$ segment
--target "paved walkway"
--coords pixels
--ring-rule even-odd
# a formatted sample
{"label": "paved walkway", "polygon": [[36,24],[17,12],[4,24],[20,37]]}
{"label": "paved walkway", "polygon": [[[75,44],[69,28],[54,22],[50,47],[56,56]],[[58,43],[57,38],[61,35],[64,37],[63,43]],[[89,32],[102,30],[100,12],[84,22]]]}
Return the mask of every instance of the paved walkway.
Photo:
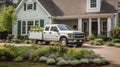
{"label": "paved walkway", "polygon": [[[87,48],[88,49],[96,51],[94,52],[101,55],[105,57],[107,58],[105,59],[109,59],[107,60],[111,61],[111,65],[107,66],[108,67],[120,67],[120,48],[116,47],[104,46],[93,46],[85,44],[84,44],[83,48]],[[106,66],[105,65],[105,67],[106,67]]]}

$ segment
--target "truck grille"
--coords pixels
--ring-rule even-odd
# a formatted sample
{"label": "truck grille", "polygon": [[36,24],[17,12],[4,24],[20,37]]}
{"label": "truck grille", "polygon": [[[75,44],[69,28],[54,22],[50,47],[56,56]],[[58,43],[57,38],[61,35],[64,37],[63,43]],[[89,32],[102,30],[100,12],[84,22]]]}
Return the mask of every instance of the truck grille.
{"label": "truck grille", "polygon": [[83,39],[84,38],[84,34],[75,34],[75,38],[77,39],[81,39],[82,38]]}

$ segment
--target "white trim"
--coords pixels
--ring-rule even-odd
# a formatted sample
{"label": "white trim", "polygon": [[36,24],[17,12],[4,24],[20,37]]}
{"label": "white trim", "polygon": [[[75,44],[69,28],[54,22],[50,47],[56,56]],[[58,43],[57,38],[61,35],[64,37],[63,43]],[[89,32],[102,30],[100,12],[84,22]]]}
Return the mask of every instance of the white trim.
{"label": "white trim", "polygon": [[91,30],[92,26],[92,20],[93,19],[89,18],[89,35],[92,34],[92,28]]}
{"label": "white trim", "polygon": [[85,18],[95,18],[99,17],[99,18],[112,17],[113,15],[113,13],[104,13],[100,14],[90,14],[80,15],[76,15],[66,16],[62,16],[52,17],[52,19],[72,19]]}
{"label": "white trim", "polygon": [[38,0],[35,1],[41,6],[41,7],[45,12],[46,13],[47,13],[49,17],[51,17],[50,13],[46,10]]}
{"label": "white trim", "polygon": [[100,29],[100,18],[98,18],[98,35],[101,34],[100,31],[101,27]]}
{"label": "white trim", "polygon": [[[26,20],[21,20],[21,33],[20,31],[21,35],[28,35],[27,30],[28,32],[28,21],[33,21],[33,26],[35,26],[35,21],[41,22],[40,21],[40,19],[28,20],[30,19]],[[25,21],[26,25],[25,34],[22,33],[22,22]],[[39,25],[40,27],[40,22]]]}
{"label": "white trim", "polygon": [[111,29],[111,18],[109,16],[107,19],[107,37],[111,36],[109,34],[109,33]]}
{"label": "white trim", "polygon": [[82,18],[79,18],[78,21],[78,30],[81,31],[82,31]]}

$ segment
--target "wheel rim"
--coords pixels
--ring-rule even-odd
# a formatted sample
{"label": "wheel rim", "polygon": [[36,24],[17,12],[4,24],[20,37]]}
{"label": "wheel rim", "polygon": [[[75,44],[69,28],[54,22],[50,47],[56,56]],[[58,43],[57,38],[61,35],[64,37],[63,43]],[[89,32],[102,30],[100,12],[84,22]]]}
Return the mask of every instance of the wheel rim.
{"label": "wheel rim", "polygon": [[61,40],[61,44],[64,46],[68,45],[67,44],[67,39],[66,38],[62,38]]}

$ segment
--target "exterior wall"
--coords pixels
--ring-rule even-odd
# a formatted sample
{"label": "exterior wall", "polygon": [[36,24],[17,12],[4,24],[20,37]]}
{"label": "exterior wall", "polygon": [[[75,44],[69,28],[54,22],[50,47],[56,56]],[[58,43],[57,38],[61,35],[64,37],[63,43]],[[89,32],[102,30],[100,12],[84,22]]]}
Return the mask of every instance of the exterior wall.
{"label": "exterior wall", "polygon": [[[24,3],[18,11],[17,14],[17,20],[15,24],[14,23],[12,33],[16,38],[17,36],[17,21],[19,20],[23,21],[22,20],[28,21],[28,20],[32,21],[37,20],[44,19],[44,23],[46,24],[50,24],[51,22],[50,23],[51,19],[52,18],[49,18],[48,14],[43,10],[41,6],[37,3],[36,6],[36,10],[28,10],[24,11]],[[25,2],[26,4],[29,0]],[[34,1],[36,0],[32,0]]]}
{"label": "exterior wall", "polygon": [[101,4],[101,0],[96,0],[97,4],[96,2],[97,5],[96,6],[98,7],[94,8],[90,8],[90,0],[87,0],[87,5],[86,9],[87,7],[87,12],[100,12]]}

